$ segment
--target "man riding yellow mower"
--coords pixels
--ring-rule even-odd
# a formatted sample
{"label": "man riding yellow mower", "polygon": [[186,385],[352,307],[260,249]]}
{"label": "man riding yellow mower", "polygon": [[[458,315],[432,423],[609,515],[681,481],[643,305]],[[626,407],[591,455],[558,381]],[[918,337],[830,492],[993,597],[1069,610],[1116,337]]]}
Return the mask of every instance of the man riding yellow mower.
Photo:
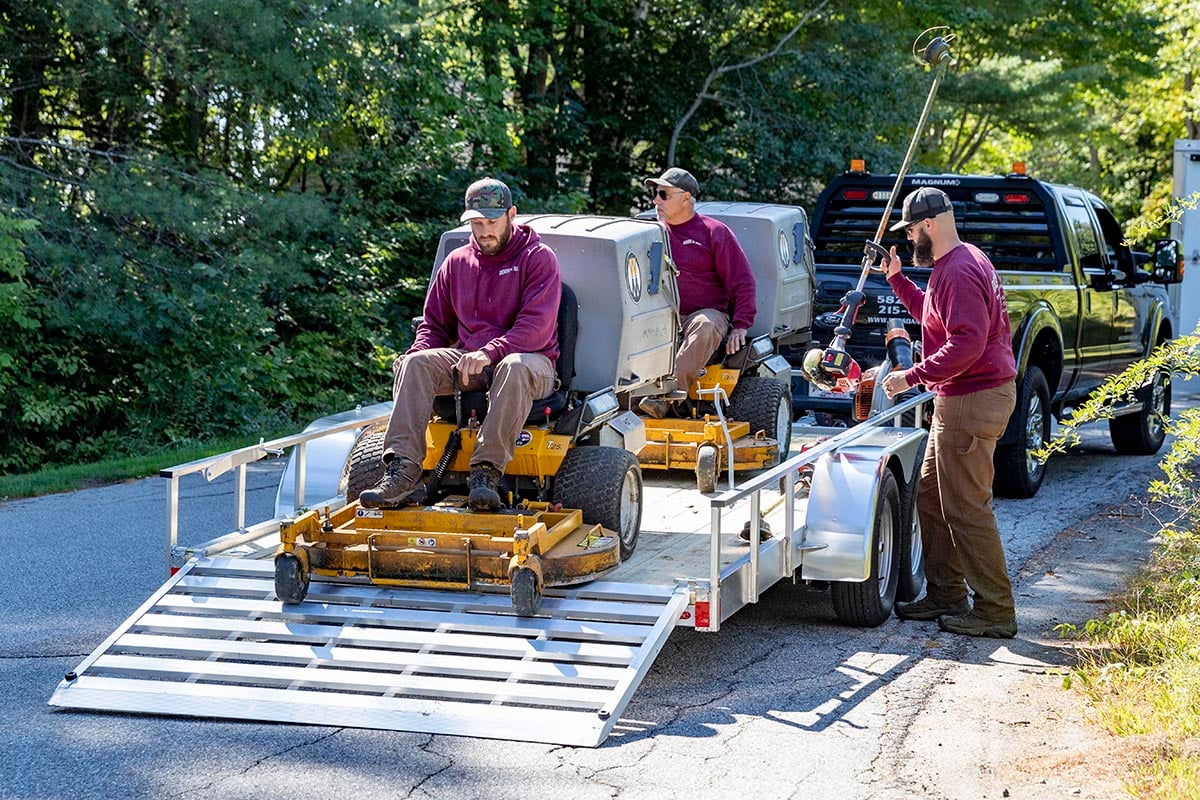
{"label": "man riding yellow mower", "polygon": [[[437,397],[425,437],[424,488],[399,508],[365,508],[358,495],[375,485],[383,470],[384,427],[364,429],[352,449],[345,465],[347,506],[336,510],[312,509],[284,527],[276,565],[276,594],[285,603],[299,603],[307,596],[310,576],[365,577],[378,584],[470,589],[508,587],[517,614],[536,614],[544,588],[587,582],[614,568],[635,549],[641,522],[642,480],[635,453],[644,442],[643,426],[635,415],[621,409],[615,386],[645,391],[670,371],[673,341],[672,306],[660,287],[665,247],[661,226],[639,220],[555,215],[515,219],[533,230],[557,253],[562,280],[558,319],[557,391],[533,404],[497,489],[502,507],[486,512],[469,509],[465,495],[478,433],[488,409],[484,393],[463,392]],[[469,238],[469,231],[459,227],[443,235],[436,264]]]}

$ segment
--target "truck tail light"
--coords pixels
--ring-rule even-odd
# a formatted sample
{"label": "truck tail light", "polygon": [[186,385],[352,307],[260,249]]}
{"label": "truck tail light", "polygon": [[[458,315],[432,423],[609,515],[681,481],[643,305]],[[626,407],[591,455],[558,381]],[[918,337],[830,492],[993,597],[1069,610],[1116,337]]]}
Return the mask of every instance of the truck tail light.
{"label": "truck tail light", "polygon": [[1006,193],[1004,196],[1004,203],[1009,204],[1028,204],[1030,201],[1030,196],[1025,193]]}
{"label": "truck tail light", "polygon": [[867,199],[867,191],[862,189],[848,189],[843,192],[843,199],[860,201]]}

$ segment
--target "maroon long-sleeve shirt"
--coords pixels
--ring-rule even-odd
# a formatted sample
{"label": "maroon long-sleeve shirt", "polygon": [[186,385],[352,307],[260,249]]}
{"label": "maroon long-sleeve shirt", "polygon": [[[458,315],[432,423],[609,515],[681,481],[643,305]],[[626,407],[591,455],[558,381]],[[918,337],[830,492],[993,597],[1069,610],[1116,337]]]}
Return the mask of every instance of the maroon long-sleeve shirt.
{"label": "maroon long-sleeve shirt", "polygon": [[425,301],[423,322],[419,326],[409,352],[442,347],[453,347],[486,353],[494,364],[511,353],[541,353],[554,362],[558,358],[557,321],[561,289],[561,280],[556,256],[534,230],[515,224],[512,237],[499,254],[485,255],[473,240],[449,253],[434,277]]}
{"label": "maroon long-sleeve shirt", "polygon": [[1008,312],[1002,285],[992,264],[983,252],[970,243],[963,243],[936,260],[925,292],[900,272],[888,278],[889,284],[922,328],[923,360],[904,373],[908,385],[923,383],[938,396],[958,396],[995,387],[1013,379],[1016,374]]}
{"label": "maroon long-sleeve shirt", "polygon": [[713,308],[730,314],[732,327],[748,329],[753,325],[756,313],[756,285],[749,261],[732,231],[720,221],[696,213],[691,219],[676,225],[668,225],[672,257],[679,271],[680,314],[684,317],[700,309]]}

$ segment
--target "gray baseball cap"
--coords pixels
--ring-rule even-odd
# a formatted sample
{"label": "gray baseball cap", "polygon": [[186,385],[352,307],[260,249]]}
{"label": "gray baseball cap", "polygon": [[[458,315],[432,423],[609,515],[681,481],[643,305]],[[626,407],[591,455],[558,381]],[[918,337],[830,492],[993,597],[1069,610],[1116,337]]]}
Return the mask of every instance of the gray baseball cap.
{"label": "gray baseball cap", "polygon": [[471,184],[466,191],[464,199],[465,210],[460,217],[460,222],[478,218],[496,219],[504,215],[513,205],[511,192],[508,186],[500,180],[488,177],[479,180]]}
{"label": "gray baseball cap", "polygon": [[902,220],[890,226],[889,230],[894,231],[902,230],[918,222],[952,210],[951,200],[942,190],[932,187],[922,187],[907,196],[903,202]]}
{"label": "gray baseball cap", "polygon": [[643,182],[646,187],[671,187],[683,190],[689,193],[695,198],[699,198],[700,188],[698,182],[687,170],[673,166],[657,178],[647,178]]}

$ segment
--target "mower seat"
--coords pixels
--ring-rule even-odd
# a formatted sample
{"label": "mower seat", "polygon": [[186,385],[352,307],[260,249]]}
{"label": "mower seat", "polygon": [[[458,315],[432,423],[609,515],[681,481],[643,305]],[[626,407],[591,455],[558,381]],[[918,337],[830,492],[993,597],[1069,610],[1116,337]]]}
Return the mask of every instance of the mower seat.
{"label": "mower seat", "polygon": [[[557,385],[552,394],[533,403],[525,424],[534,425],[558,418],[566,406],[569,389],[575,374],[575,348],[578,331],[578,304],[573,290],[563,282],[561,286],[560,305],[557,318],[557,334],[560,353],[556,365]],[[487,413],[487,391],[469,391],[461,393],[461,408],[465,419],[459,420],[456,414],[456,403],[453,395],[440,395],[435,398],[433,409],[436,415],[446,421],[464,425],[474,411],[477,422],[482,422]]]}

